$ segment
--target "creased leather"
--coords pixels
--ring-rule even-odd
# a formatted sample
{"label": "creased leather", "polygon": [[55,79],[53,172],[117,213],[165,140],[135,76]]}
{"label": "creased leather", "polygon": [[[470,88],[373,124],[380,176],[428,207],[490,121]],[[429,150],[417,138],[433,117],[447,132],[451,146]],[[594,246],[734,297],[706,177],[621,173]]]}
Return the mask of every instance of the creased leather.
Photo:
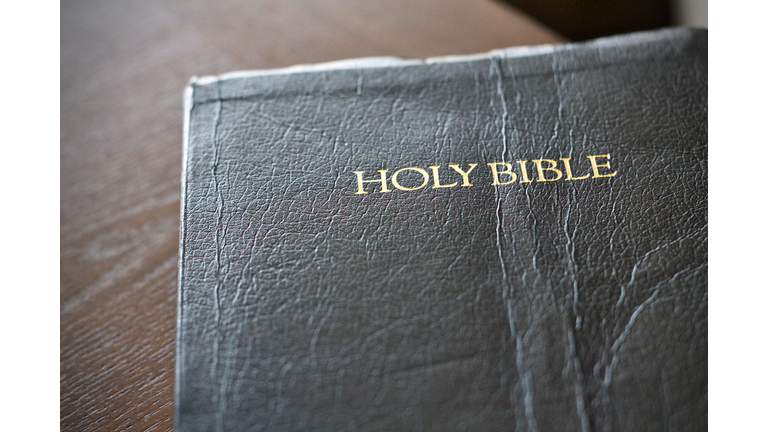
{"label": "creased leather", "polygon": [[[707,428],[707,32],[687,29],[666,29],[562,46],[496,52],[464,61],[413,62],[192,81],[190,88],[182,209],[175,424],[178,431],[397,431],[412,430],[627,431],[699,431]],[[492,186],[480,176],[472,187],[415,190],[357,194],[354,172],[414,166],[478,163],[478,170],[490,162],[570,157],[585,172],[586,155],[610,153],[615,177]]]}

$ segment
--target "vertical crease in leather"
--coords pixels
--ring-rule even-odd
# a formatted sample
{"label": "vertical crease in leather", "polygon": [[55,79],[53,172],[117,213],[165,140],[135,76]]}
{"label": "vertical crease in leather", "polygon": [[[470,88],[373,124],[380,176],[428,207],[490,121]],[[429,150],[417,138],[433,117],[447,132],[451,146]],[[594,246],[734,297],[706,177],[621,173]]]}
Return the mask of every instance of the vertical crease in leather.
{"label": "vertical crease in leather", "polygon": [[[574,227],[573,237],[569,231],[569,225],[571,213],[571,206],[565,206],[566,211],[563,229],[566,240],[566,255],[567,269],[572,280],[572,302],[571,309],[573,316],[563,313],[567,343],[565,354],[574,373],[575,382],[573,386],[576,409],[582,432],[591,432],[590,415],[586,401],[584,376],[576,344],[576,336],[575,331],[580,329],[582,325],[582,319],[578,311],[579,294],[578,277],[579,270],[575,255],[575,243],[573,239],[578,229],[578,223]],[[563,121],[563,85],[558,69],[558,53],[553,51],[552,56],[551,69],[558,102],[557,118],[549,144],[553,145]],[[568,154],[574,154],[573,143],[569,137],[568,141],[569,147]],[[577,201],[575,188],[570,188],[574,203]]]}
{"label": "vertical crease in leather", "polygon": [[[517,332],[512,301],[514,291],[508,279],[508,274],[504,257],[502,243],[502,223],[503,217],[501,211],[501,196],[498,186],[495,190],[496,204],[496,245],[502,273],[502,295],[507,314],[511,337],[515,340],[516,366],[522,384],[524,396],[524,411],[529,430],[538,431],[533,405],[533,393],[530,372],[525,369],[524,349],[521,336]],[[502,110],[502,118],[501,133],[502,143],[501,162],[506,164],[506,156],[508,149],[506,130],[509,115],[505,93],[502,71],[501,56],[494,56],[491,60],[491,74],[496,74],[496,90]]]}
{"label": "vertical crease in leather", "polygon": [[218,129],[220,124],[223,101],[221,99],[221,81],[216,82],[219,97],[212,136],[213,152],[213,159],[211,171],[217,203],[217,220],[214,233],[215,243],[215,274],[216,282],[214,292],[216,332],[216,337],[214,338],[212,376],[213,381],[219,380],[219,390],[217,398],[217,402],[219,409],[217,411],[217,430],[223,431],[223,415],[225,408],[224,388],[226,384],[225,380],[219,378],[218,373],[220,358],[220,340],[222,335],[221,324],[221,307],[220,300],[221,278],[221,246],[220,235],[223,216],[223,198],[221,193],[217,176],[219,161],[220,145],[218,139]]}

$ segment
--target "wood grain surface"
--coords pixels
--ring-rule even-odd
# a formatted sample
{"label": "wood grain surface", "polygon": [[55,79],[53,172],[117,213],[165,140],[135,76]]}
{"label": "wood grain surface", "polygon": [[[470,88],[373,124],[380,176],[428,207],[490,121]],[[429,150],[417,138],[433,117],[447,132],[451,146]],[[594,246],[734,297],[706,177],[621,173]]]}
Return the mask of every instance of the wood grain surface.
{"label": "wood grain surface", "polygon": [[178,223],[180,187],[183,88],[190,77],[247,69],[260,69],[367,56],[421,57],[481,52],[501,47],[562,42],[562,38],[519,12],[491,1],[438,0],[338,1],[281,2],[150,0],[116,1],[76,0],[61,4],[61,204],[60,427],[67,431],[172,430],[177,273]]}

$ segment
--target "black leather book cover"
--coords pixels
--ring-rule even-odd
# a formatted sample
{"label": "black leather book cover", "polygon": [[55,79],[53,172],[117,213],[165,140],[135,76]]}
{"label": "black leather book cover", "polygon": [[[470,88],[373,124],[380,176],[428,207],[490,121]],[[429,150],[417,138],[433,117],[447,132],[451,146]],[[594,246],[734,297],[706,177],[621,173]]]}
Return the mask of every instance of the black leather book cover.
{"label": "black leather book cover", "polygon": [[188,431],[702,431],[707,425],[707,31],[668,29],[568,45],[507,49],[480,55],[415,61],[380,58],[194,79],[187,90],[180,249],[175,429]]}

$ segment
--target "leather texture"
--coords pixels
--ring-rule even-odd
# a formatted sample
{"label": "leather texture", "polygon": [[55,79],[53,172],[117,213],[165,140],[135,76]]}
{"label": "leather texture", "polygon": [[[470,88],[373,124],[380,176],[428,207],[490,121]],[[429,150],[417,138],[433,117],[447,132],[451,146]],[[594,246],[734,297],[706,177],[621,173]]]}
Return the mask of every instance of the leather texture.
{"label": "leather texture", "polygon": [[[426,61],[380,61],[192,80],[188,93],[180,248],[175,424],[178,431],[403,431],[407,430],[628,431],[698,431],[707,429],[707,32],[702,30],[667,29],[567,45],[503,50],[469,58]],[[358,194],[355,171],[364,170],[366,179],[374,179],[379,169],[439,166],[442,183],[460,180],[446,165],[478,163],[471,187],[431,188],[379,192],[377,183],[366,183],[367,194]],[[575,176],[590,172],[588,155],[610,154],[610,177],[538,182],[532,160],[570,158]],[[487,163],[527,160],[531,182],[491,186]]]}

